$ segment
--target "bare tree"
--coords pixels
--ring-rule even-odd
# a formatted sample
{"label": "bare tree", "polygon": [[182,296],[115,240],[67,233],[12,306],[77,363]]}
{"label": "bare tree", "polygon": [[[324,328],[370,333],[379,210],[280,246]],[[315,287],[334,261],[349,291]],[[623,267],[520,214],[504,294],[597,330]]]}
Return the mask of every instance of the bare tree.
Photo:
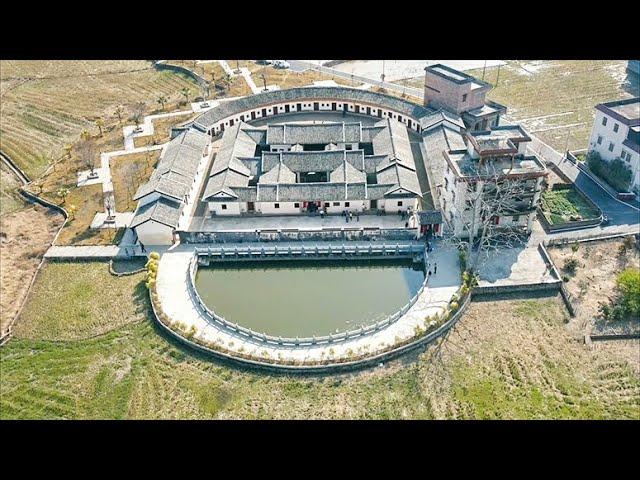
{"label": "bare tree", "polygon": [[157,102],[161,104],[163,110],[165,109],[165,105],[168,100],[166,96],[165,95],[161,95],[157,98]]}
{"label": "bare tree", "polygon": [[515,225],[499,225],[500,218],[528,216],[535,211],[534,199],[537,186],[536,178],[512,175],[497,171],[493,162],[488,161],[480,164],[474,173],[465,181],[458,182],[458,185],[466,185],[464,196],[465,205],[453,220],[454,233],[448,240],[458,247],[466,265],[466,270],[477,272],[482,261],[486,259],[490,252],[522,245],[526,235],[526,228]]}
{"label": "bare tree", "polygon": [[82,164],[86,166],[90,171],[91,175],[94,175],[95,171],[95,165],[97,154],[97,150],[96,145],[94,140],[90,138],[84,137],[76,144],[75,149],[78,156]]}
{"label": "bare tree", "polygon": [[134,122],[136,126],[136,130],[138,129],[143,117],[146,107],[145,103],[143,102],[138,102],[134,105],[132,113],[132,119]]}

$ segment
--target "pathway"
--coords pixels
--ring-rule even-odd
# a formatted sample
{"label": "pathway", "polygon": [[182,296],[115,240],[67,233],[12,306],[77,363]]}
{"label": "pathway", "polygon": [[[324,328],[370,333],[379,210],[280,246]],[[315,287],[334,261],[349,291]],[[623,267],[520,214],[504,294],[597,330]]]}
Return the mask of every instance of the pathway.
{"label": "pathway", "polygon": [[321,361],[330,357],[329,349],[333,349],[333,357],[345,356],[350,352],[372,352],[413,336],[417,325],[423,327],[426,316],[441,312],[460,285],[460,279],[456,249],[441,249],[430,254],[431,261],[439,263],[438,274],[432,277],[427,287],[407,313],[394,323],[382,330],[372,334],[334,344],[296,347],[267,344],[245,337],[211,322],[197,304],[190,290],[189,266],[193,253],[193,246],[188,245],[163,254],[158,268],[157,289],[162,309],[170,318],[184,323],[187,329],[194,325],[197,330],[196,336],[210,342],[216,342],[233,351],[252,354],[260,359],[265,351],[272,358]]}

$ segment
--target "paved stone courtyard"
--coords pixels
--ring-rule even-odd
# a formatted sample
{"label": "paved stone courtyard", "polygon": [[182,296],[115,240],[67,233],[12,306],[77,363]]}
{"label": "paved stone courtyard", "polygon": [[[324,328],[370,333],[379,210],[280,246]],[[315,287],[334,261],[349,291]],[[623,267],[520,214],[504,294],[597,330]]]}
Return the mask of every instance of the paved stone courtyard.
{"label": "paved stone courtyard", "polygon": [[299,229],[304,230],[326,228],[353,228],[376,227],[388,229],[393,228],[405,228],[405,224],[409,222],[409,227],[415,227],[417,221],[414,217],[403,219],[400,215],[394,214],[381,215],[371,214],[362,214],[358,217],[354,215],[353,219],[348,221],[341,214],[327,215],[323,218],[319,215],[305,214],[307,215],[259,216],[245,216],[235,217],[213,216],[198,216],[193,218],[189,230],[194,231],[252,231],[266,229]]}

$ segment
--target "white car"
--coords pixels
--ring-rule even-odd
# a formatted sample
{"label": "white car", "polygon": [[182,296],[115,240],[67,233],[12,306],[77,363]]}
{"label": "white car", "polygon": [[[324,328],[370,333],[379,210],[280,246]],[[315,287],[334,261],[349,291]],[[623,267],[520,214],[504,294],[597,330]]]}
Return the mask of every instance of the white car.
{"label": "white car", "polygon": [[290,64],[284,60],[276,60],[273,64],[274,67],[277,68],[282,69],[286,69],[290,68]]}

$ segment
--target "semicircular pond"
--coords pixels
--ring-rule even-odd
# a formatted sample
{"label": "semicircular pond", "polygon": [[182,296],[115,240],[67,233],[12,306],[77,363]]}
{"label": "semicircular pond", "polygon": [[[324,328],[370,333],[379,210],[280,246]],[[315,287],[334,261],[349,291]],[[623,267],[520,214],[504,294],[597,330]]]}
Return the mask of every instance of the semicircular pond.
{"label": "semicircular pond", "polygon": [[350,330],[378,322],[400,310],[417,293],[426,276],[422,268],[412,264],[411,260],[402,261],[394,260],[365,261],[361,260],[333,261],[324,260],[315,262],[301,261],[262,261],[213,263],[208,267],[199,267],[196,276],[196,288],[203,301],[209,308],[230,321],[259,332],[282,337],[305,337],[326,335]]}

